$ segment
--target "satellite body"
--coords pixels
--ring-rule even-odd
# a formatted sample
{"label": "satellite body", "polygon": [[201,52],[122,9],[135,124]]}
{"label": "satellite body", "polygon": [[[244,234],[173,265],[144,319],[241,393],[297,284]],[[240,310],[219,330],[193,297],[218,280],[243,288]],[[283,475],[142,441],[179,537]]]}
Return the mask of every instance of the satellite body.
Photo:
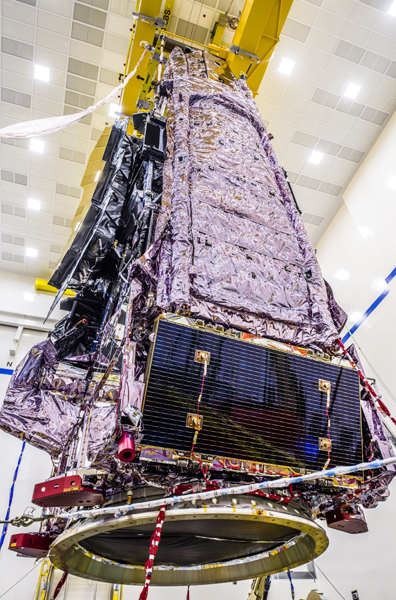
{"label": "satellite body", "polygon": [[[115,122],[103,155],[105,166],[84,219],[50,281],[62,293],[69,286],[77,296],[60,301],[67,314],[45,341],[32,349],[13,374],[0,415],[0,427],[51,453],[57,468],[51,478],[35,487],[32,501],[63,516],[75,506],[88,507],[63,528],[57,519],[41,534],[57,536],[51,547],[53,564],[76,575],[120,583],[142,583],[150,539],[158,512],[158,501],[167,496],[197,493],[255,483],[393,454],[375,408],[357,373],[340,353],[336,341],[347,318],[324,280],[284,172],[277,161],[266,129],[243,78],[236,81],[219,58],[195,50],[186,54],[176,47],[167,63],[155,111],[133,115],[137,136],[126,134],[127,119]],[[313,519],[347,506],[350,521],[360,504],[369,508],[386,498],[393,467],[374,474],[371,480],[345,476],[261,492],[256,491],[207,503],[191,498],[167,509],[152,579],[158,585],[230,581],[283,570],[310,560],[324,551],[329,540]],[[117,507],[131,501],[143,507],[130,512]]]}

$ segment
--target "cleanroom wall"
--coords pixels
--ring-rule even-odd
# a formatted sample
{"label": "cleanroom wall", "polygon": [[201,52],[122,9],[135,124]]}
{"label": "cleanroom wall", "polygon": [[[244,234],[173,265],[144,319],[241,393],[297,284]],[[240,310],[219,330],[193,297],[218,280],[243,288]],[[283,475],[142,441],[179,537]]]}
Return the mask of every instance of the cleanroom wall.
{"label": "cleanroom wall", "polygon": [[[325,278],[331,285],[338,302],[349,315],[347,326],[343,332],[344,339],[350,330],[352,335],[345,344],[355,343],[367,375],[375,379],[383,400],[395,417],[396,411],[395,369],[396,355],[394,341],[396,337],[396,282],[393,278],[396,265],[396,168],[394,159],[396,150],[396,115],[394,115],[369,153],[343,195],[344,204],[317,245],[317,255]],[[396,483],[390,485],[391,496],[374,510],[364,510],[370,531],[357,537],[329,530],[330,547],[318,562],[345,598],[351,598],[351,590],[358,589],[360,600],[370,600],[377,597],[383,600],[393,599],[395,595],[392,575],[396,550]]]}

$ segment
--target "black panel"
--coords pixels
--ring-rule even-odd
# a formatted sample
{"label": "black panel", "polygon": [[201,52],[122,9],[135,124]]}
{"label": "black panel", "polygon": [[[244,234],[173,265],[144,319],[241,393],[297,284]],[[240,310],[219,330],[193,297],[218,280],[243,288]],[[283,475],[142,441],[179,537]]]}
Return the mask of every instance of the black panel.
{"label": "black panel", "polygon": [[[164,521],[161,539],[155,561],[155,565],[170,564],[177,566],[188,566],[192,564],[202,564],[242,558],[273,549],[295,536],[297,532],[294,528],[274,523],[265,523],[241,520],[230,523],[229,519],[206,520],[197,518],[189,521]],[[147,560],[149,544],[153,531],[153,524],[137,527],[130,527],[110,532],[100,533],[85,539],[81,544],[91,552],[119,562],[141,565]]]}
{"label": "black panel", "polygon": [[354,464],[362,461],[361,421],[358,373],[354,370],[306,357],[280,351],[160,319],[153,355],[144,408],[144,433],[143,444],[189,452],[191,448],[194,430],[186,427],[187,413],[197,413],[197,401],[202,383],[203,365],[193,361],[196,349],[210,351],[210,360],[200,408],[203,419],[203,428],[199,433],[195,451],[205,454],[300,468],[322,469],[327,459],[327,452],[319,449],[319,438],[327,438],[326,393],[319,390],[319,379],[331,381],[331,404],[330,408],[332,449],[330,466]]}

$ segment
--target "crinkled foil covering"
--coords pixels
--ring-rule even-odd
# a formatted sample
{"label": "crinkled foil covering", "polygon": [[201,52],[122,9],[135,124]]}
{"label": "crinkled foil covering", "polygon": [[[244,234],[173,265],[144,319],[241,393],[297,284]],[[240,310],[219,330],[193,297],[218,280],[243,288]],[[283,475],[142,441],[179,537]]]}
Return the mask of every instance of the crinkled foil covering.
{"label": "crinkled foil covering", "polygon": [[[274,154],[267,131],[245,82],[235,80],[213,56],[196,51],[186,54],[176,47],[169,59],[162,83],[168,91],[167,156],[164,164],[162,205],[157,219],[154,242],[142,257],[129,263],[122,279],[117,273],[125,241],[131,233],[129,199],[131,170],[134,166],[136,141],[125,133],[126,122],[116,122],[112,151],[108,153],[108,177],[101,183],[79,233],[51,281],[61,289],[71,282],[89,305],[91,297],[98,301],[103,284],[124,282],[129,296],[125,301],[132,310],[132,322],[128,337],[130,348],[126,358],[120,394],[119,414],[129,407],[141,408],[145,370],[154,323],[161,312],[178,312],[290,344],[321,351],[332,347],[346,321],[346,316],[335,300],[330,287],[324,280],[287,182]],[[92,340],[88,335],[88,341],[66,349],[56,340],[58,354],[50,339],[35,346],[17,368],[11,380],[0,414],[0,428],[56,456],[65,455],[80,425],[82,405],[90,406],[97,381],[85,389],[77,368],[88,370],[94,362],[103,369],[108,363],[104,356],[92,354]],[[88,419],[88,458],[92,466],[130,478],[136,475],[144,482],[145,474],[134,463],[122,464],[117,458],[117,412],[114,389],[109,380],[103,388],[100,400],[93,402]],[[366,390],[362,387],[365,458],[379,458],[393,455],[382,424]],[[359,498],[369,508],[387,497],[387,485],[395,472],[390,468],[370,484],[370,491]],[[120,315],[117,311],[107,322],[103,319],[102,343],[112,336]],[[317,500],[317,512],[334,509],[333,499],[327,494]],[[138,224],[141,195],[137,196],[135,211]],[[154,168],[159,188],[162,164]],[[124,241],[120,242],[121,224],[125,230]],[[59,360],[68,364],[59,370]],[[108,299],[103,291],[103,308]],[[165,475],[158,485],[165,485]],[[76,324],[67,322],[66,329]]]}
{"label": "crinkled foil covering", "polygon": [[282,170],[276,158],[267,131],[250,92],[243,80],[223,84],[216,72],[216,57],[196,51],[186,55],[177,47],[172,53],[164,77],[168,91],[167,160],[165,164],[162,212],[157,222],[156,238],[159,243],[156,268],[157,284],[157,305],[171,312],[180,307],[188,309],[193,317],[201,317],[250,332],[307,347],[330,346],[338,336],[340,322],[333,317],[335,304],[338,315],[340,311],[333,298],[330,306],[325,284],[316,258]]}
{"label": "crinkled foil covering", "polygon": [[51,341],[47,339],[32,348],[15,370],[8,387],[0,413],[0,427],[15,436],[21,438],[53,455],[58,455],[67,443],[78,420],[79,408],[75,403],[69,401],[64,393],[60,393],[50,380],[45,380],[45,373],[50,373],[56,359],[56,352]]}

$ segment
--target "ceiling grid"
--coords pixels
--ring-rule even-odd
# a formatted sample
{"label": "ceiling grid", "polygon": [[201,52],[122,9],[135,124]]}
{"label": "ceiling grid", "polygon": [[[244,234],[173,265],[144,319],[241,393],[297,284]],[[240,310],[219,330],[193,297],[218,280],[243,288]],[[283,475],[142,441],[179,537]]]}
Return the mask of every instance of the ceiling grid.
{"label": "ceiling grid", "polygon": [[[295,0],[256,99],[259,108],[272,134],[279,161],[288,173],[312,242],[316,243],[342,203],[342,193],[393,112],[396,104],[396,18],[387,13],[393,0]],[[90,105],[107,95],[118,83],[118,74],[123,72],[136,2],[127,0],[2,0],[1,88],[1,126],[31,119],[72,113]],[[106,124],[113,123],[106,105],[71,128],[42,138],[45,153],[34,152],[28,140],[1,140],[1,268],[49,278],[71,233],[70,226],[81,197],[80,185],[87,159]],[[207,43],[218,16],[230,6],[230,0],[176,0],[169,29],[179,35],[192,36],[196,42]],[[51,69],[49,82],[34,79],[35,64]],[[290,75],[277,71],[283,58],[296,62]],[[355,99],[347,98],[344,94],[350,82],[361,87]],[[244,0],[233,0],[229,15],[238,16]],[[40,212],[27,207],[28,198],[40,201]],[[318,165],[309,162],[312,153],[323,156]],[[231,43],[234,32],[228,28],[223,41]],[[37,257],[26,255],[26,248],[37,249]]]}

